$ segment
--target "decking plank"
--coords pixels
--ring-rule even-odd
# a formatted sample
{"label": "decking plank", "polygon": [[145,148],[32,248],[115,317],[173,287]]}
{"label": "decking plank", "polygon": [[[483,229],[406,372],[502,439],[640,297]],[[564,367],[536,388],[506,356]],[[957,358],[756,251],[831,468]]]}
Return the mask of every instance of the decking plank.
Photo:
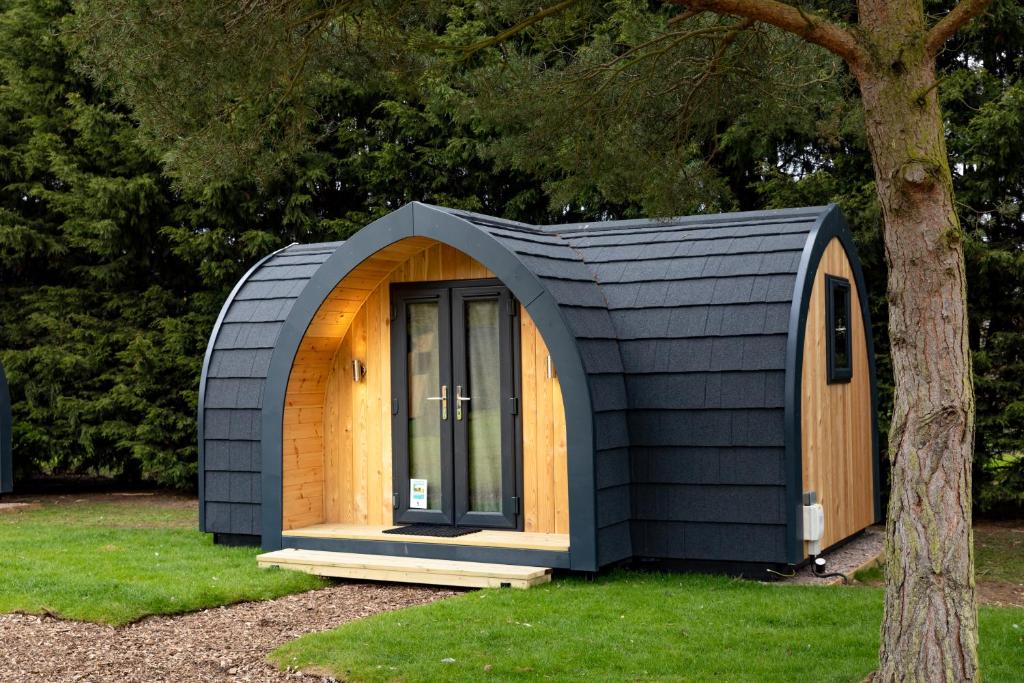
{"label": "decking plank", "polygon": [[525,588],[549,582],[551,578],[551,568],[419,558],[293,549],[285,549],[262,554],[257,559],[260,567],[272,566],[324,576],[355,579],[464,587],[494,587],[507,586]]}
{"label": "decking plank", "polygon": [[453,538],[382,533],[395,525],[382,526],[332,523],[325,523],[284,531],[283,536],[294,537],[403,542],[469,546],[565,552],[569,550],[569,534],[486,530]]}

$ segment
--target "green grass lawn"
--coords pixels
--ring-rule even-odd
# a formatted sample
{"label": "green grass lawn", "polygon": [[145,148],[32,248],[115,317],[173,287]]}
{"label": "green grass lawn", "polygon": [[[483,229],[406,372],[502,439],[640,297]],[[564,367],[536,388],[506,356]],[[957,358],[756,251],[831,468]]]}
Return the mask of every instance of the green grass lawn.
{"label": "green grass lawn", "polygon": [[213,545],[210,536],[195,531],[196,513],[194,506],[180,502],[171,505],[161,499],[131,498],[119,502],[107,497],[98,502],[95,498],[0,514],[0,612],[50,613],[66,618],[122,625],[151,614],[179,613],[246,600],[268,599],[325,585],[320,579],[301,573],[257,569],[255,558],[259,551],[254,548],[227,548]]}
{"label": "green grass lawn", "polygon": [[[306,636],[281,647],[270,656],[280,665],[330,672],[341,680],[366,681],[530,680],[534,679],[777,682],[805,681],[850,683],[862,680],[876,665],[882,602],[882,591],[872,588],[769,585],[702,575],[657,575],[622,571],[592,582],[566,578],[544,587],[527,590],[493,589],[470,593],[433,604],[370,617],[332,631]],[[981,609],[981,657],[986,682],[1019,682],[1024,665],[1024,609]]]}

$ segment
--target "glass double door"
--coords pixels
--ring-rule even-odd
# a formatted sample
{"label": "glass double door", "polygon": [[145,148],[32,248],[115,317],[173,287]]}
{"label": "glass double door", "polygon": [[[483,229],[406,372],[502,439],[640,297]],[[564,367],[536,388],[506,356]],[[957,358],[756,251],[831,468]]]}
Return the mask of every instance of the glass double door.
{"label": "glass double door", "polygon": [[497,528],[518,528],[518,508],[515,447],[517,328],[517,305],[508,290],[493,281],[392,285],[393,488],[396,523],[428,523]]}

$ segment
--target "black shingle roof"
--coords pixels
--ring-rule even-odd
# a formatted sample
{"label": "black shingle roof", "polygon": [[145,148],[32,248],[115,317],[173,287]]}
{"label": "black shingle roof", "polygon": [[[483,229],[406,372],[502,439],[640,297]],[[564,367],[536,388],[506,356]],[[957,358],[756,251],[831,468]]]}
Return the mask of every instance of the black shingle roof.
{"label": "black shingle roof", "polygon": [[[501,244],[534,274],[556,303],[575,340],[588,380],[593,405],[600,559],[603,563],[635,555],[716,559],[725,542],[748,542],[766,561],[784,528],[783,427],[786,341],[799,264],[811,231],[829,207],[671,219],[544,226],[535,226],[459,211],[440,209],[471,223]],[[211,343],[204,411],[206,530],[259,534],[259,417],[270,354],[286,316],[305,285],[341,243],[290,246],[257,267],[224,307],[222,325]],[[685,536],[685,541],[670,541],[669,530]]]}
{"label": "black shingle roof", "polygon": [[784,391],[786,339],[800,259],[809,235],[826,208],[793,211],[687,218],[670,221],[641,221],[549,227],[584,258],[605,296],[619,345],[628,399],[632,494],[632,555],[706,560],[733,559],[713,535],[726,539],[739,535],[750,548],[747,560],[779,560],[784,527]]}
{"label": "black shingle roof", "polygon": [[264,386],[273,348],[292,304],[319,267],[341,242],[314,245],[292,245],[262,261],[239,284],[222,309],[220,324],[211,340],[204,372],[201,412],[200,445],[203,461],[202,482],[203,514],[202,529],[215,533],[256,535],[260,533],[261,468],[260,453],[261,412]]}

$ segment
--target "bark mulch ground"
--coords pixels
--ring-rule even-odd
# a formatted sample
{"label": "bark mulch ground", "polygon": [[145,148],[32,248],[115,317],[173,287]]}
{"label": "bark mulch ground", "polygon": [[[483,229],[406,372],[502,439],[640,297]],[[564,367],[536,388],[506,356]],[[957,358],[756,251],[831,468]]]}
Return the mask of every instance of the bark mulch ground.
{"label": "bark mulch ground", "polygon": [[385,611],[431,602],[455,594],[452,590],[366,583],[344,583],[327,588],[264,602],[243,603],[174,617],[148,617],[134,624],[118,628],[30,615],[0,614],[0,639],[3,655],[0,659],[0,681],[55,682],[257,681],[325,680],[318,675],[281,671],[266,661],[267,654],[275,647],[306,633],[329,629],[349,621]]}

